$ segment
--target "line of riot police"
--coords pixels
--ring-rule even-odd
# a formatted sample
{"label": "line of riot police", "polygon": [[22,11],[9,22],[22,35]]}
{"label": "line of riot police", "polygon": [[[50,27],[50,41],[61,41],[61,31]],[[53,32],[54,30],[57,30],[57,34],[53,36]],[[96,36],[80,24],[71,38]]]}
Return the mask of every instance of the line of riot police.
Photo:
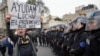
{"label": "line of riot police", "polygon": [[53,50],[54,54],[58,56],[100,56],[100,11],[94,11],[94,13],[93,11],[88,19],[86,16],[81,16],[76,18],[73,22],[69,23],[69,26],[67,28],[66,30],[64,27],[53,27],[45,33],[46,40],[48,45],[50,44],[50,46]]}

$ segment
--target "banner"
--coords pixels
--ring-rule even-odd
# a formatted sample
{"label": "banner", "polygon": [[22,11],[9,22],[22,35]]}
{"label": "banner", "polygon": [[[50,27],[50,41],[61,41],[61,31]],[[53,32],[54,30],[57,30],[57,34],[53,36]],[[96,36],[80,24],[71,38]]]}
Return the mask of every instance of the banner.
{"label": "banner", "polygon": [[40,8],[38,6],[34,5],[32,5],[24,3],[16,2],[12,2],[11,6],[9,7],[11,7],[10,10],[12,18],[11,16],[10,27],[10,29],[25,28],[41,28],[40,14],[39,10],[40,12]]}

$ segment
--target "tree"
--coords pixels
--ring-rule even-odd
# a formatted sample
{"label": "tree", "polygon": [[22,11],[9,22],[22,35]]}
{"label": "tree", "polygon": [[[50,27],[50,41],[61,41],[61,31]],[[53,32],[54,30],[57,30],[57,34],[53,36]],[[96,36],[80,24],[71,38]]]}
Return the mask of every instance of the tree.
{"label": "tree", "polygon": [[58,17],[54,19],[56,20],[54,21],[62,21],[62,19]]}
{"label": "tree", "polygon": [[43,17],[45,14],[48,15],[50,14],[50,11],[48,7],[44,5],[43,1],[41,0],[28,0],[27,3],[30,4],[34,4],[40,7],[41,12],[40,12]]}
{"label": "tree", "polygon": [[44,5],[42,12],[41,13],[44,17],[45,14],[49,16],[50,12],[49,8],[45,6]]}
{"label": "tree", "polygon": [[50,14],[50,11],[48,7],[46,6],[45,5],[42,0],[39,0],[35,3],[39,6],[40,6],[41,11],[41,15],[44,16],[45,14],[48,15]]}
{"label": "tree", "polygon": [[36,0],[28,0],[27,3],[30,4],[35,4]]}

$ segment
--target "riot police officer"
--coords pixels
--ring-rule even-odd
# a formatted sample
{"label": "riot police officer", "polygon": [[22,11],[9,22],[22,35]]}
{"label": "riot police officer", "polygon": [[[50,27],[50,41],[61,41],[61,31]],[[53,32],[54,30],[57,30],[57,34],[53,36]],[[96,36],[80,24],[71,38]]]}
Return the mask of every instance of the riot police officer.
{"label": "riot police officer", "polygon": [[86,46],[86,41],[85,41],[87,36],[88,36],[87,32],[85,32],[86,22],[87,24],[87,18],[83,16],[79,16],[81,17],[77,17],[76,20],[76,26],[75,24],[76,28],[75,32],[76,30],[76,32],[74,36],[72,37],[74,37],[74,41],[71,47],[70,54],[73,56],[73,55],[76,56],[82,56],[85,50],[84,50]]}
{"label": "riot police officer", "polygon": [[64,40],[64,27],[60,27],[59,31],[58,29],[57,40],[57,45],[56,49],[57,47],[57,52],[59,56],[61,56],[62,55],[63,56],[63,53],[61,46]]}
{"label": "riot police officer", "polygon": [[100,56],[100,11],[94,11],[93,13],[92,11],[90,18],[89,19],[89,23],[87,28],[86,28],[89,32],[90,30],[90,34],[86,40],[87,45],[86,49],[85,54],[84,56]]}
{"label": "riot police officer", "polygon": [[77,33],[76,28],[76,20],[74,20],[74,21],[70,23],[71,28],[69,29],[69,33],[67,37],[66,35],[67,39],[67,56],[70,56],[70,52],[69,52],[71,49],[72,44],[73,46],[74,41],[74,37]]}
{"label": "riot police officer", "polygon": [[[68,44],[70,41],[69,40],[72,35],[72,25],[69,25],[66,30],[64,36],[64,40],[61,46],[62,50],[63,54],[62,52],[63,56],[68,56],[69,52],[68,54],[68,49],[67,48]],[[71,38],[71,40],[72,40],[72,39]]]}

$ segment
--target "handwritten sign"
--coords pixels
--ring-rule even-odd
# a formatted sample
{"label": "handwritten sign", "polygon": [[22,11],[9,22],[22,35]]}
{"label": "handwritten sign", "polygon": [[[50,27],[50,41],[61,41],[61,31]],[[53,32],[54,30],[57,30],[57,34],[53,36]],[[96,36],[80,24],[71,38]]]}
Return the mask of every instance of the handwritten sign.
{"label": "handwritten sign", "polygon": [[11,12],[12,18],[11,16],[10,27],[11,29],[24,28],[41,28],[40,14],[39,10],[40,10],[38,6],[34,5],[32,5],[24,3],[16,2],[12,2],[10,10]]}

